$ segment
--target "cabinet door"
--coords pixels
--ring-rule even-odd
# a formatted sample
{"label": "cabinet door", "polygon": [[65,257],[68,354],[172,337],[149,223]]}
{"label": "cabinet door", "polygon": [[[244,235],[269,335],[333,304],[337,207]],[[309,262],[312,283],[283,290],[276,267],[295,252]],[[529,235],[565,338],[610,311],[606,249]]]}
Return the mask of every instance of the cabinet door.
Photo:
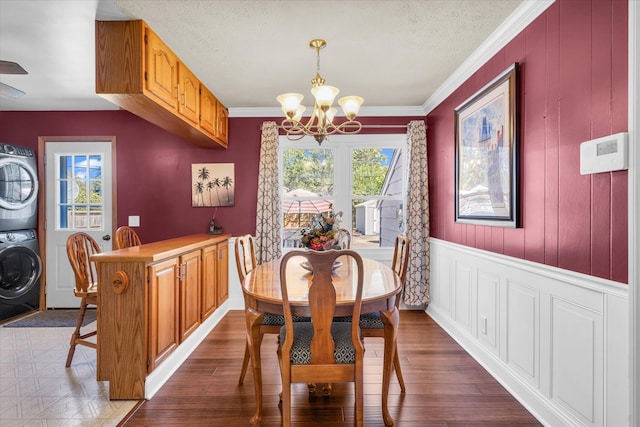
{"label": "cabinet door", "polygon": [[180,115],[194,125],[198,125],[200,97],[200,82],[192,72],[182,63],[178,63],[178,111]]}
{"label": "cabinet door", "polygon": [[162,41],[155,33],[148,28],[145,28],[145,57],[146,61],[145,66],[145,88],[167,107],[173,110],[177,110],[177,85],[178,81],[177,72],[177,57]]}
{"label": "cabinet door", "polygon": [[149,338],[149,373],[160,363],[178,346],[179,340],[179,279],[178,275],[179,267],[177,258],[149,267],[150,280],[149,293],[149,325],[150,329]]}
{"label": "cabinet door", "polygon": [[216,106],[218,101],[212,93],[203,85],[201,85],[200,92],[200,128],[206,132],[212,137],[215,137],[216,133],[216,123],[217,117]]}
{"label": "cabinet door", "polygon": [[202,285],[201,289],[202,321],[209,317],[214,312],[217,307],[217,275],[218,249],[216,244],[205,248],[202,251],[202,276],[201,281]]}
{"label": "cabinet door", "polygon": [[222,242],[217,245],[217,281],[218,299],[217,297],[218,306],[228,299],[228,242]]}
{"label": "cabinet door", "polygon": [[181,342],[193,332],[200,324],[200,279],[201,275],[200,256],[200,251],[198,250],[180,257],[180,268],[181,272],[180,289],[180,330]]}
{"label": "cabinet door", "polygon": [[222,143],[226,146],[228,143],[228,112],[225,106],[219,101],[217,101],[216,114],[217,114],[216,131],[216,138]]}

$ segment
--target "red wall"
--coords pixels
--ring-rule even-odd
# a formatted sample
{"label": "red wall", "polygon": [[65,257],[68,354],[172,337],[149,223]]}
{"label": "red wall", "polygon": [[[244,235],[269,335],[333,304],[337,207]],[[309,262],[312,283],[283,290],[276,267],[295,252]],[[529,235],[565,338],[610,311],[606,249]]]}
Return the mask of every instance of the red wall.
{"label": "red wall", "polygon": [[37,149],[38,136],[65,136],[116,135],[117,192],[117,225],[125,225],[129,215],[139,215],[142,219],[139,234],[144,243],[189,234],[207,232],[214,208],[191,207],[191,163],[235,163],[236,204],[232,207],[219,207],[216,216],[216,224],[222,226],[224,232],[236,235],[255,232],[255,200],[257,192],[256,182],[260,140],[260,124],[263,119],[233,119],[230,124],[230,134],[234,137],[227,150],[199,148],[125,111],[63,112],[0,112],[0,141]]}
{"label": "red wall", "polygon": [[[431,222],[431,235],[440,239],[612,280],[627,283],[628,257],[627,202],[627,171],[621,171],[582,176],[579,172],[579,144],[587,140],[628,130],[627,119],[627,0],[558,0],[427,116]],[[522,228],[516,229],[458,224],[454,223],[454,109],[514,62],[520,62],[520,107],[521,193]]]}
{"label": "red wall", "polygon": [[[0,112],[0,142],[30,147],[37,150],[39,136],[69,136],[114,135],[116,139],[117,195],[117,225],[125,225],[129,215],[140,215],[142,224],[137,230],[143,242],[150,242],[190,234],[207,232],[214,208],[191,207],[191,163],[235,163],[235,205],[231,207],[219,207],[215,218],[216,224],[223,227],[223,231],[235,236],[255,232],[257,185],[261,131],[260,127],[263,121],[275,119],[261,118],[231,118],[229,124],[230,145],[227,150],[199,148],[125,111],[61,112]],[[393,117],[389,118],[362,118],[364,124],[406,124],[416,117]],[[374,129],[369,133],[404,133],[404,129]]]}

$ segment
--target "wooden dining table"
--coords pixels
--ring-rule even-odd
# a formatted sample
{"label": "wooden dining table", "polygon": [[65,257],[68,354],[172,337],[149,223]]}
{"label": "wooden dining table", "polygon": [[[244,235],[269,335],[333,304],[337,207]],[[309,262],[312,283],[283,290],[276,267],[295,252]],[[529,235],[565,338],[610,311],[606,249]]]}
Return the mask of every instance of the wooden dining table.
{"label": "wooden dining table", "polygon": [[[280,278],[280,258],[258,266],[246,276],[242,284],[245,301],[245,310],[247,329],[247,340],[252,364],[256,401],[256,411],[250,421],[252,426],[260,426],[262,417],[262,384],[260,348],[261,342],[260,326],[265,312],[283,315],[283,311]],[[380,311],[384,327],[384,348],[382,392],[382,415],[386,426],[393,426],[394,422],[388,411],[388,396],[390,379],[393,369],[393,357],[395,352],[399,315],[395,301],[401,293],[402,285],[400,278],[391,268],[375,260],[363,258],[364,270],[364,285],[362,297],[362,314]],[[286,271],[290,304],[293,316],[309,316],[308,292],[312,273],[302,266],[306,258],[300,257],[298,263],[295,258],[290,260]],[[344,257],[339,257],[341,264],[334,272],[333,277],[337,298],[336,316],[349,316],[352,312],[356,293],[355,262]]]}

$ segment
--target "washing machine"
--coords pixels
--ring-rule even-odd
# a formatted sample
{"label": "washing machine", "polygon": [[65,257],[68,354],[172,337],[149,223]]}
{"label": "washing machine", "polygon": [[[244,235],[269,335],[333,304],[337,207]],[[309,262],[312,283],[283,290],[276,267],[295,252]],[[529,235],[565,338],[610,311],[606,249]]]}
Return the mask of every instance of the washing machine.
{"label": "washing machine", "polygon": [[37,225],[37,198],[38,194],[37,161],[34,150],[29,148],[0,143],[0,231],[36,229]]}
{"label": "washing machine", "polygon": [[0,321],[39,309],[40,293],[40,285],[42,269],[42,263],[39,255],[38,242],[35,230],[19,230],[17,231],[0,231]]}

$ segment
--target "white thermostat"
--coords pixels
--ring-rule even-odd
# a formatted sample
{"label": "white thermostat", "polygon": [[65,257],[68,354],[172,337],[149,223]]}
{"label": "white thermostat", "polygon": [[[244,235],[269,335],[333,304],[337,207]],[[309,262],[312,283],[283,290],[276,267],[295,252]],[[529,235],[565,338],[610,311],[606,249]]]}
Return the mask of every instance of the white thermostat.
{"label": "white thermostat", "polygon": [[581,175],[620,170],[628,169],[628,133],[623,132],[617,134],[603,137],[584,142],[580,144],[580,171]]}

